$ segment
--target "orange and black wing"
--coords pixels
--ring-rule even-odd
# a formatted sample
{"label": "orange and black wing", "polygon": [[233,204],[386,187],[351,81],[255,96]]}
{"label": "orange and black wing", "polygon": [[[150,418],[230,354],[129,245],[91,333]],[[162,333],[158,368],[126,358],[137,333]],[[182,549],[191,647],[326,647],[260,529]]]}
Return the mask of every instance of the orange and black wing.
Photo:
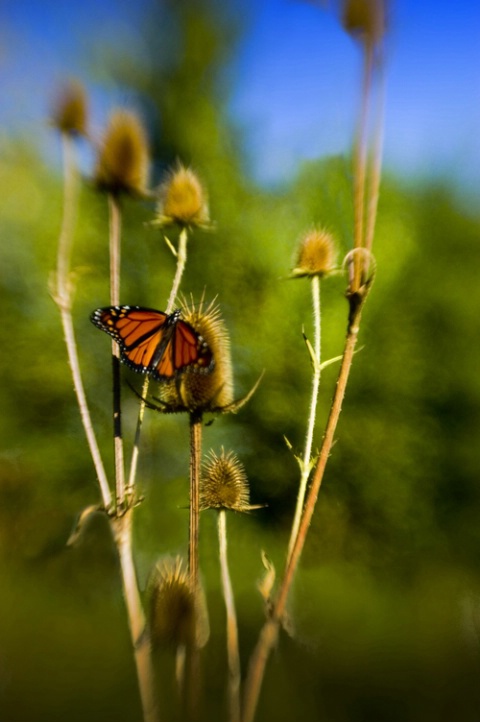
{"label": "orange and black wing", "polygon": [[188,323],[180,319],[176,319],[174,326],[173,334],[169,335],[162,353],[156,354],[158,361],[155,367],[155,377],[170,378],[185,372],[208,373],[213,369],[214,363],[212,352],[202,336]]}
{"label": "orange and black wing", "polygon": [[136,306],[114,306],[98,309],[92,313],[91,320],[96,326],[111,336],[119,344],[121,355],[121,360],[132,369],[141,373],[152,373],[154,360],[158,355],[159,347],[168,345],[168,337],[173,333],[172,317],[160,311]]}
{"label": "orange and black wing", "polygon": [[213,367],[213,356],[208,346],[201,336],[185,321],[180,320],[180,311],[175,311],[169,315],[157,310],[136,306],[115,306],[97,309],[91,316],[91,320],[96,326],[110,335],[120,346],[121,360],[134,371],[150,375],[158,381],[168,381],[185,371],[194,371],[209,372]]}

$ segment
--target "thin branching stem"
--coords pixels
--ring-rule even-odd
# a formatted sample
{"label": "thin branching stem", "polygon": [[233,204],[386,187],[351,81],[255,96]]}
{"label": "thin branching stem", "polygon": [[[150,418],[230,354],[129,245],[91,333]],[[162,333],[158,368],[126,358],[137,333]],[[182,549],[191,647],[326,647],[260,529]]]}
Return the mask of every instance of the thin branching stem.
{"label": "thin branching stem", "polygon": [[[374,234],[381,166],[381,150],[383,126],[383,116],[380,104],[377,110],[377,124],[373,157],[373,170],[367,169],[367,162],[369,146],[368,121],[373,75],[375,69],[373,45],[366,45],[365,50],[362,94],[354,156],[354,240],[353,271],[347,293],[349,312],[346,339],[336,386],[321,447],[304,506],[297,534],[291,549],[280,586],[268,618],[263,627],[251,658],[245,688],[242,722],[252,722],[255,716],[267,662],[278,637],[289,594],[304,546],[323,479],[326,466],[332,447],[350,373],[357,339],[363,306],[373,277],[366,279],[365,254],[368,258]],[[365,222],[365,202],[367,170],[372,173],[367,201],[367,218]],[[363,254],[355,251],[365,248],[367,242],[369,247]]]}
{"label": "thin branching stem", "polygon": [[219,549],[222,585],[226,610],[227,624],[226,638],[227,636],[228,678],[229,722],[240,722],[240,680],[241,676],[238,640],[238,631],[235,604],[228,563],[227,549],[226,512],[223,508],[218,514],[218,527]]}
{"label": "thin branching stem", "polygon": [[296,507],[288,549],[287,557],[289,559],[297,536],[304,504],[307,485],[311,470],[313,438],[316,416],[321,370],[321,316],[320,293],[320,279],[317,275],[311,279],[314,332],[314,339],[313,348],[314,352],[311,399],[303,457],[301,464],[301,475]]}
{"label": "thin branching stem", "polygon": [[[139,593],[132,552],[132,531],[133,509],[126,506],[126,496],[121,411],[120,351],[117,342],[112,342],[113,400],[113,417],[115,464],[116,516],[111,518],[112,530],[118,551],[120,561],[124,594],[131,635],[144,718],[144,722],[158,722],[158,710],[154,692],[154,678],[147,635],[145,633],[145,621]],[[120,305],[120,279],[121,233],[122,217],[119,197],[112,193],[108,195],[109,205],[110,263],[110,297],[111,305]]]}
{"label": "thin branching stem", "polygon": [[[140,403],[131,460],[127,489],[126,493],[129,498],[133,497],[138,463],[140,440],[145,410],[145,400],[147,397],[150,379],[146,376],[142,390],[142,399]],[[177,262],[175,275],[165,312],[170,315],[173,312],[176,299],[185,267],[187,258],[187,247],[188,233],[185,226],[180,233],[178,249],[176,254]]]}
{"label": "thin branching stem", "polygon": [[63,212],[58,251],[56,282],[54,290],[54,298],[59,308],[70,368],[72,373],[73,383],[83,425],[99,484],[104,507],[110,509],[112,502],[111,492],[93,427],[84,389],[79,363],[71,310],[72,304],[72,288],[70,276],[70,263],[78,193],[78,182],[72,137],[62,133],[64,176],[64,193]]}
{"label": "thin branching stem", "polygon": [[[116,503],[121,509],[124,507],[126,491],[125,486],[125,478],[121,411],[121,388],[120,365],[120,350],[116,341],[112,341],[112,369],[113,391],[113,419],[114,441],[115,473]],[[111,192],[108,196],[109,206],[110,261],[110,305],[120,305],[120,254],[121,224],[122,218],[119,197]]]}
{"label": "thin branching stem", "polygon": [[278,636],[279,629],[285,610],[288,596],[305,542],[315,507],[327,462],[330,454],[350,372],[357,338],[361,312],[361,303],[356,309],[349,324],[342,360],[335,391],[319,456],[307,497],[298,533],[286,566],[285,572],[270,616],[262,629],[258,642],[251,659],[245,688],[244,705],[242,722],[253,722],[255,715],[267,661]]}

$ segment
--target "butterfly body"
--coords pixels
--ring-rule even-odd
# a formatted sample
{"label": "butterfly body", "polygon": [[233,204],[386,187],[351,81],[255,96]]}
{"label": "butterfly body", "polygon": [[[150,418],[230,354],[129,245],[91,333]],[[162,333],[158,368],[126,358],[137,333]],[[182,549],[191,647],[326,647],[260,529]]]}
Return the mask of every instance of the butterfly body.
{"label": "butterfly body", "polygon": [[212,352],[203,337],[188,323],[181,318],[181,312],[177,310],[170,314],[150,308],[124,305],[99,308],[91,314],[91,322],[112,337],[119,345],[122,362],[135,371],[148,375],[156,380],[165,382],[177,378],[185,372],[208,373],[213,370],[214,362]]}

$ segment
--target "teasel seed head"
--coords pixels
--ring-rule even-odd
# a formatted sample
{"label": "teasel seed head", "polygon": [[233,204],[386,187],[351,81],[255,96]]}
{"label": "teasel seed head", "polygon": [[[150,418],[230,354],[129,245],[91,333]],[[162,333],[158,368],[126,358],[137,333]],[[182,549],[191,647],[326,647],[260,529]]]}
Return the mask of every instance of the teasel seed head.
{"label": "teasel seed head", "polygon": [[97,189],[117,195],[122,193],[136,196],[145,194],[148,180],[149,160],[149,153],[146,132],[139,118],[134,112],[123,110],[116,110],[111,115],[98,153],[94,179]]}
{"label": "teasel seed head", "polygon": [[166,179],[159,189],[159,202],[157,208],[157,215],[152,225],[162,226],[176,224],[182,227],[208,227],[210,223],[207,193],[195,172],[179,163],[176,168],[171,171]]}
{"label": "teasel seed head", "polygon": [[78,81],[73,79],[63,83],[57,92],[53,105],[51,121],[52,125],[62,133],[73,136],[78,135],[87,135],[88,111],[88,106],[87,95],[83,85]]}
{"label": "teasel seed head", "polygon": [[198,372],[193,368],[183,373],[181,377],[160,385],[160,399],[167,412],[185,411],[194,412],[223,412],[231,410],[230,406],[233,401],[233,377],[229,337],[218,306],[213,301],[204,311],[202,302],[197,306],[184,300],[182,307],[182,316],[204,340],[212,353],[213,363],[211,370],[202,370]]}
{"label": "teasel seed head", "polygon": [[382,39],[385,29],[385,0],[344,0],[343,5],[342,20],[342,24],[345,30],[351,35],[358,38],[368,46],[374,46]]}
{"label": "teasel seed head", "polygon": [[200,509],[212,508],[219,509],[227,509],[242,512],[250,510],[248,480],[243,466],[234,452],[226,452],[223,448],[219,457],[212,450],[203,467],[200,485]]}
{"label": "teasel seed head", "polygon": [[314,228],[306,233],[300,240],[296,254],[296,258],[295,265],[291,274],[292,278],[318,276],[322,277],[332,273],[335,269],[336,253],[336,248],[334,239],[331,233],[322,228],[318,229]]}
{"label": "teasel seed head", "polygon": [[150,576],[147,586],[147,595],[149,602],[149,617],[151,642],[153,648],[164,647],[176,648],[180,646],[190,647],[195,645],[202,648],[208,639],[209,633],[209,626],[205,603],[202,593],[197,594],[197,607],[196,609],[195,595],[190,585],[186,566],[181,557],[160,560],[155,566]]}

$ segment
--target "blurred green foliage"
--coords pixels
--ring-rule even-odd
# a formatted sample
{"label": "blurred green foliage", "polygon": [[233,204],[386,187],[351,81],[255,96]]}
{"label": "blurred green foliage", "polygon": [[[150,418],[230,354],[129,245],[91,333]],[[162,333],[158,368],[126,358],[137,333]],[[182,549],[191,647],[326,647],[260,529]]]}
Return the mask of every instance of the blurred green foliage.
{"label": "blurred green foliage", "polygon": [[[479,429],[480,385],[476,355],[479,327],[480,218],[459,205],[447,184],[405,188],[391,176],[383,182],[375,247],[378,273],[365,310],[361,338],[334,447],[290,605],[295,637],[283,636],[267,670],[258,719],[352,722],[471,721],[479,716],[480,495],[476,438]],[[78,512],[100,499],[72,388],[57,310],[48,293],[48,275],[54,270],[62,200],[62,178],[40,160],[37,149],[21,139],[11,140],[0,167],[2,245],[0,299],[2,310],[0,520],[0,719],[12,721],[139,720],[141,715],[115,553],[104,518],[93,517],[78,547],[65,547]],[[261,573],[260,549],[265,549],[281,573],[299,473],[283,437],[301,450],[309,401],[310,367],[301,332],[311,333],[309,281],[287,280],[297,237],[313,223],[324,223],[339,236],[339,258],[350,248],[352,221],[350,165],[336,157],[304,165],[288,188],[272,193],[254,186],[243,173],[238,137],[226,123],[218,74],[233,36],[231,17],[222,26],[210,3],[183,3],[162,5],[161,32],[152,33],[147,65],[120,63],[118,80],[137,88],[151,126],[157,177],[177,156],[197,170],[208,186],[215,232],[196,232],[191,240],[183,293],[217,299],[231,335],[237,397],[245,394],[265,369],[265,376],[253,399],[238,415],[219,418],[204,430],[205,448],[233,447],[244,463],[251,483],[252,500],[269,506],[248,516],[229,516],[230,558],[237,601],[244,670],[263,619],[262,602],[255,585]],[[148,412],[144,430],[138,479],[147,498],[136,514],[136,557],[142,589],[151,566],[160,555],[186,552],[188,513],[188,419]],[[111,468],[111,446],[109,341],[88,322],[91,310],[108,302],[107,203],[85,183],[81,194],[73,262],[77,285],[74,314],[86,390],[107,466]],[[159,232],[145,225],[154,212],[150,203],[124,203],[122,302],[165,307],[175,263]],[[212,636],[203,656],[205,719],[225,719],[224,615],[219,584],[214,513],[203,513],[201,566],[207,592]],[[340,354],[346,327],[345,280],[340,274],[322,283],[324,359]],[[176,719],[172,660],[160,654],[156,662],[166,720]],[[124,406],[127,444],[132,438],[138,404],[126,381],[141,389],[141,379],[125,369]],[[319,446],[338,367],[333,364],[323,372],[317,439]]]}

